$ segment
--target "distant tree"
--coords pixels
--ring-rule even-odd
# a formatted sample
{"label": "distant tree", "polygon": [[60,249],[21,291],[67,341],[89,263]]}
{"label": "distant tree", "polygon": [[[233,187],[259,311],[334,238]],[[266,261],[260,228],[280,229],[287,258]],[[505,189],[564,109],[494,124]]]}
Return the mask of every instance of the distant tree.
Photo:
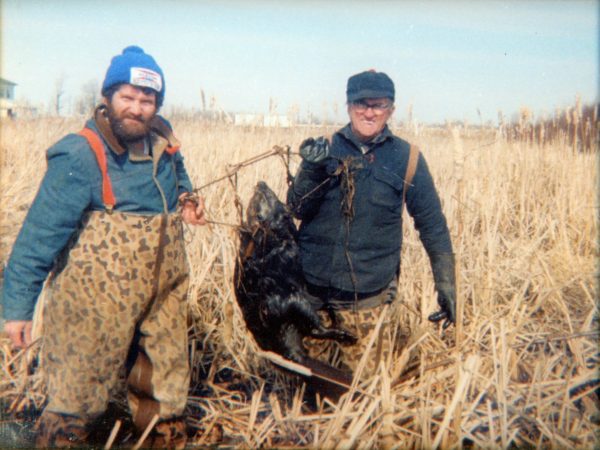
{"label": "distant tree", "polygon": [[277,100],[271,97],[269,99],[269,114],[272,115],[276,114],[278,105],[277,104]]}
{"label": "distant tree", "polygon": [[54,107],[54,111],[55,115],[59,116],[63,105],[64,87],[65,82],[66,78],[65,74],[61,74],[55,81],[55,89],[53,97],[53,101],[52,103]]}
{"label": "distant tree", "polygon": [[77,113],[81,115],[88,115],[92,113],[94,109],[97,105],[99,101],[99,91],[100,93],[99,83],[97,79],[92,79],[83,84],[81,88],[81,93],[76,103],[75,108]]}

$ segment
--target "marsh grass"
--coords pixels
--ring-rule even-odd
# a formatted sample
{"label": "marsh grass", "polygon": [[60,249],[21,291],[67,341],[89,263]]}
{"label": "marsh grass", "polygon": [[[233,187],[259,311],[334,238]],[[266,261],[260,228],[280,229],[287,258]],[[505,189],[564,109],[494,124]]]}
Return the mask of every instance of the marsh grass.
{"label": "marsh grass", "polygon": [[[505,142],[493,131],[423,130],[416,136],[397,129],[397,133],[421,147],[437,184],[456,252],[460,326],[443,331],[425,319],[437,306],[429,262],[409,218],[405,217],[401,280],[397,301],[390,312],[396,318],[395,334],[411,334],[408,346],[383,363],[378,374],[354,386],[353,390],[336,403],[321,398],[309,406],[303,384],[293,376],[288,376],[257,355],[258,348],[249,335],[235,301],[232,282],[237,250],[238,203],[245,206],[257,181],[264,180],[283,198],[286,190],[286,165],[276,156],[239,170],[228,179],[202,189],[213,225],[185,230],[191,271],[189,336],[193,371],[189,402],[189,425],[197,432],[194,440],[198,445],[221,444],[234,447],[395,448],[458,448],[471,445],[480,448],[534,447],[551,448],[589,448],[600,445],[598,322],[598,197],[598,153],[574,153],[571,147],[557,142],[542,146],[520,141]],[[80,130],[81,122],[45,119],[34,121],[2,122],[0,162],[0,255],[3,265],[45,169],[44,150],[66,132]],[[304,137],[330,133],[332,128],[243,128],[197,121],[173,120],[194,186],[199,187],[231,171],[231,166],[279,145],[296,149]],[[43,406],[45,395],[39,369],[35,368],[36,343],[27,352],[13,353],[4,337],[0,342],[0,397],[10,415]],[[420,359],[418,370],[406,373],[408,361],[415,351]],[[298,156],[292,155],[291,170],[296,171]]]}

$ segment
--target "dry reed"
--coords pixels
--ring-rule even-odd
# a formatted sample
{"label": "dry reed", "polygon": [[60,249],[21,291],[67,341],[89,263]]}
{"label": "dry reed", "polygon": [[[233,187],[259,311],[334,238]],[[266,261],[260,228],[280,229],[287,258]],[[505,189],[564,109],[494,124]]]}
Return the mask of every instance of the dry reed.
{"label": "dry reed", "polygon": [[[236,199],[245,205],[257,180],[264,180],[283,198],[287,186],[285,166],[277,156],[243,169],[229,179],[204,188],[210,219],[221,224],[186,230],[192,282],[189,295],[191,357],[193,372],[189,401],[189,425],[197,431],[194,441],[197,445],[224,444],[232,447],[325,448],[457,448],[470,445],[480,448],[532,447],[555,448],[589,448],[600,445],[598,331],[598,254],[597,153],[573,153],[568,142],[557,141],[541,146],[531,141],[504,141],[482,132],[429,133],[424,129],[416,136],[406,135],[425,155],[437,184],[457,252],[461,326],[443,331],[425,319],[437,307],[429,262],[408,217],[405,224],[399,299],[392,310],[399,334],[409,331],[412,339],[398,357],[385,361],[377,375],[356,385],[337,404],[322,398],[309,408],[300,381],[277,370],[258,355],[258,348],[250,337],[234,299],[232,281],[238,242],[234,225],[240,223]],[[2,122],[0,162],[0,255],[3,264],[44,171],[44,149],[67,131],[79,131],[79,121]],[[296,149],[303,138],[333,131],[325,128],[237,128],[231,125],[174,120],[174,128],[184,145],[183,154],[195,187],[228,173],[228,167],[281,144]],[[0,341],[0,396],[13,412],[44,405],[44,390],[38,371],[32,370],[31,361],[36,349],[14,354],[4,337]],[[409,353],[416,351],[421,362],[418,371],[405,374]],[[293,156],[292,172],[299,161]]]}

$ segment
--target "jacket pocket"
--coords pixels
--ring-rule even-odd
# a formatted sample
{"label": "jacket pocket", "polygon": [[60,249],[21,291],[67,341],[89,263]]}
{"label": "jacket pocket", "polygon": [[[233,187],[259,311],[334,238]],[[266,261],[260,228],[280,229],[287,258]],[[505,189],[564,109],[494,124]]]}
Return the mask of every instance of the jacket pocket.
{"label": "jacket pocket", "polygon": [[394,172],[384,167],[374,168],[373,173],[372,202],[377,205],[386,207],[392,210],[396,210],[401,207],[402,197],[402,191],[404,187],[404,182],[402,178]]}

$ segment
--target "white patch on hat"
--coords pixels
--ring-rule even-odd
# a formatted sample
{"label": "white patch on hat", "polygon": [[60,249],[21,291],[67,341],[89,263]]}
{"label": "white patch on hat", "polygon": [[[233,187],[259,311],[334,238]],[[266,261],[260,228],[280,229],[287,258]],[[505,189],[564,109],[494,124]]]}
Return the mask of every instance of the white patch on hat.
{"label": "white patch on hat", "polygon": [[162,90],[162,80],[160,75],[156,72],[152,70],[144,68],[136,67],[132,67],[130,70],[130,84],[143,87],[147,87],[159,92]]}

